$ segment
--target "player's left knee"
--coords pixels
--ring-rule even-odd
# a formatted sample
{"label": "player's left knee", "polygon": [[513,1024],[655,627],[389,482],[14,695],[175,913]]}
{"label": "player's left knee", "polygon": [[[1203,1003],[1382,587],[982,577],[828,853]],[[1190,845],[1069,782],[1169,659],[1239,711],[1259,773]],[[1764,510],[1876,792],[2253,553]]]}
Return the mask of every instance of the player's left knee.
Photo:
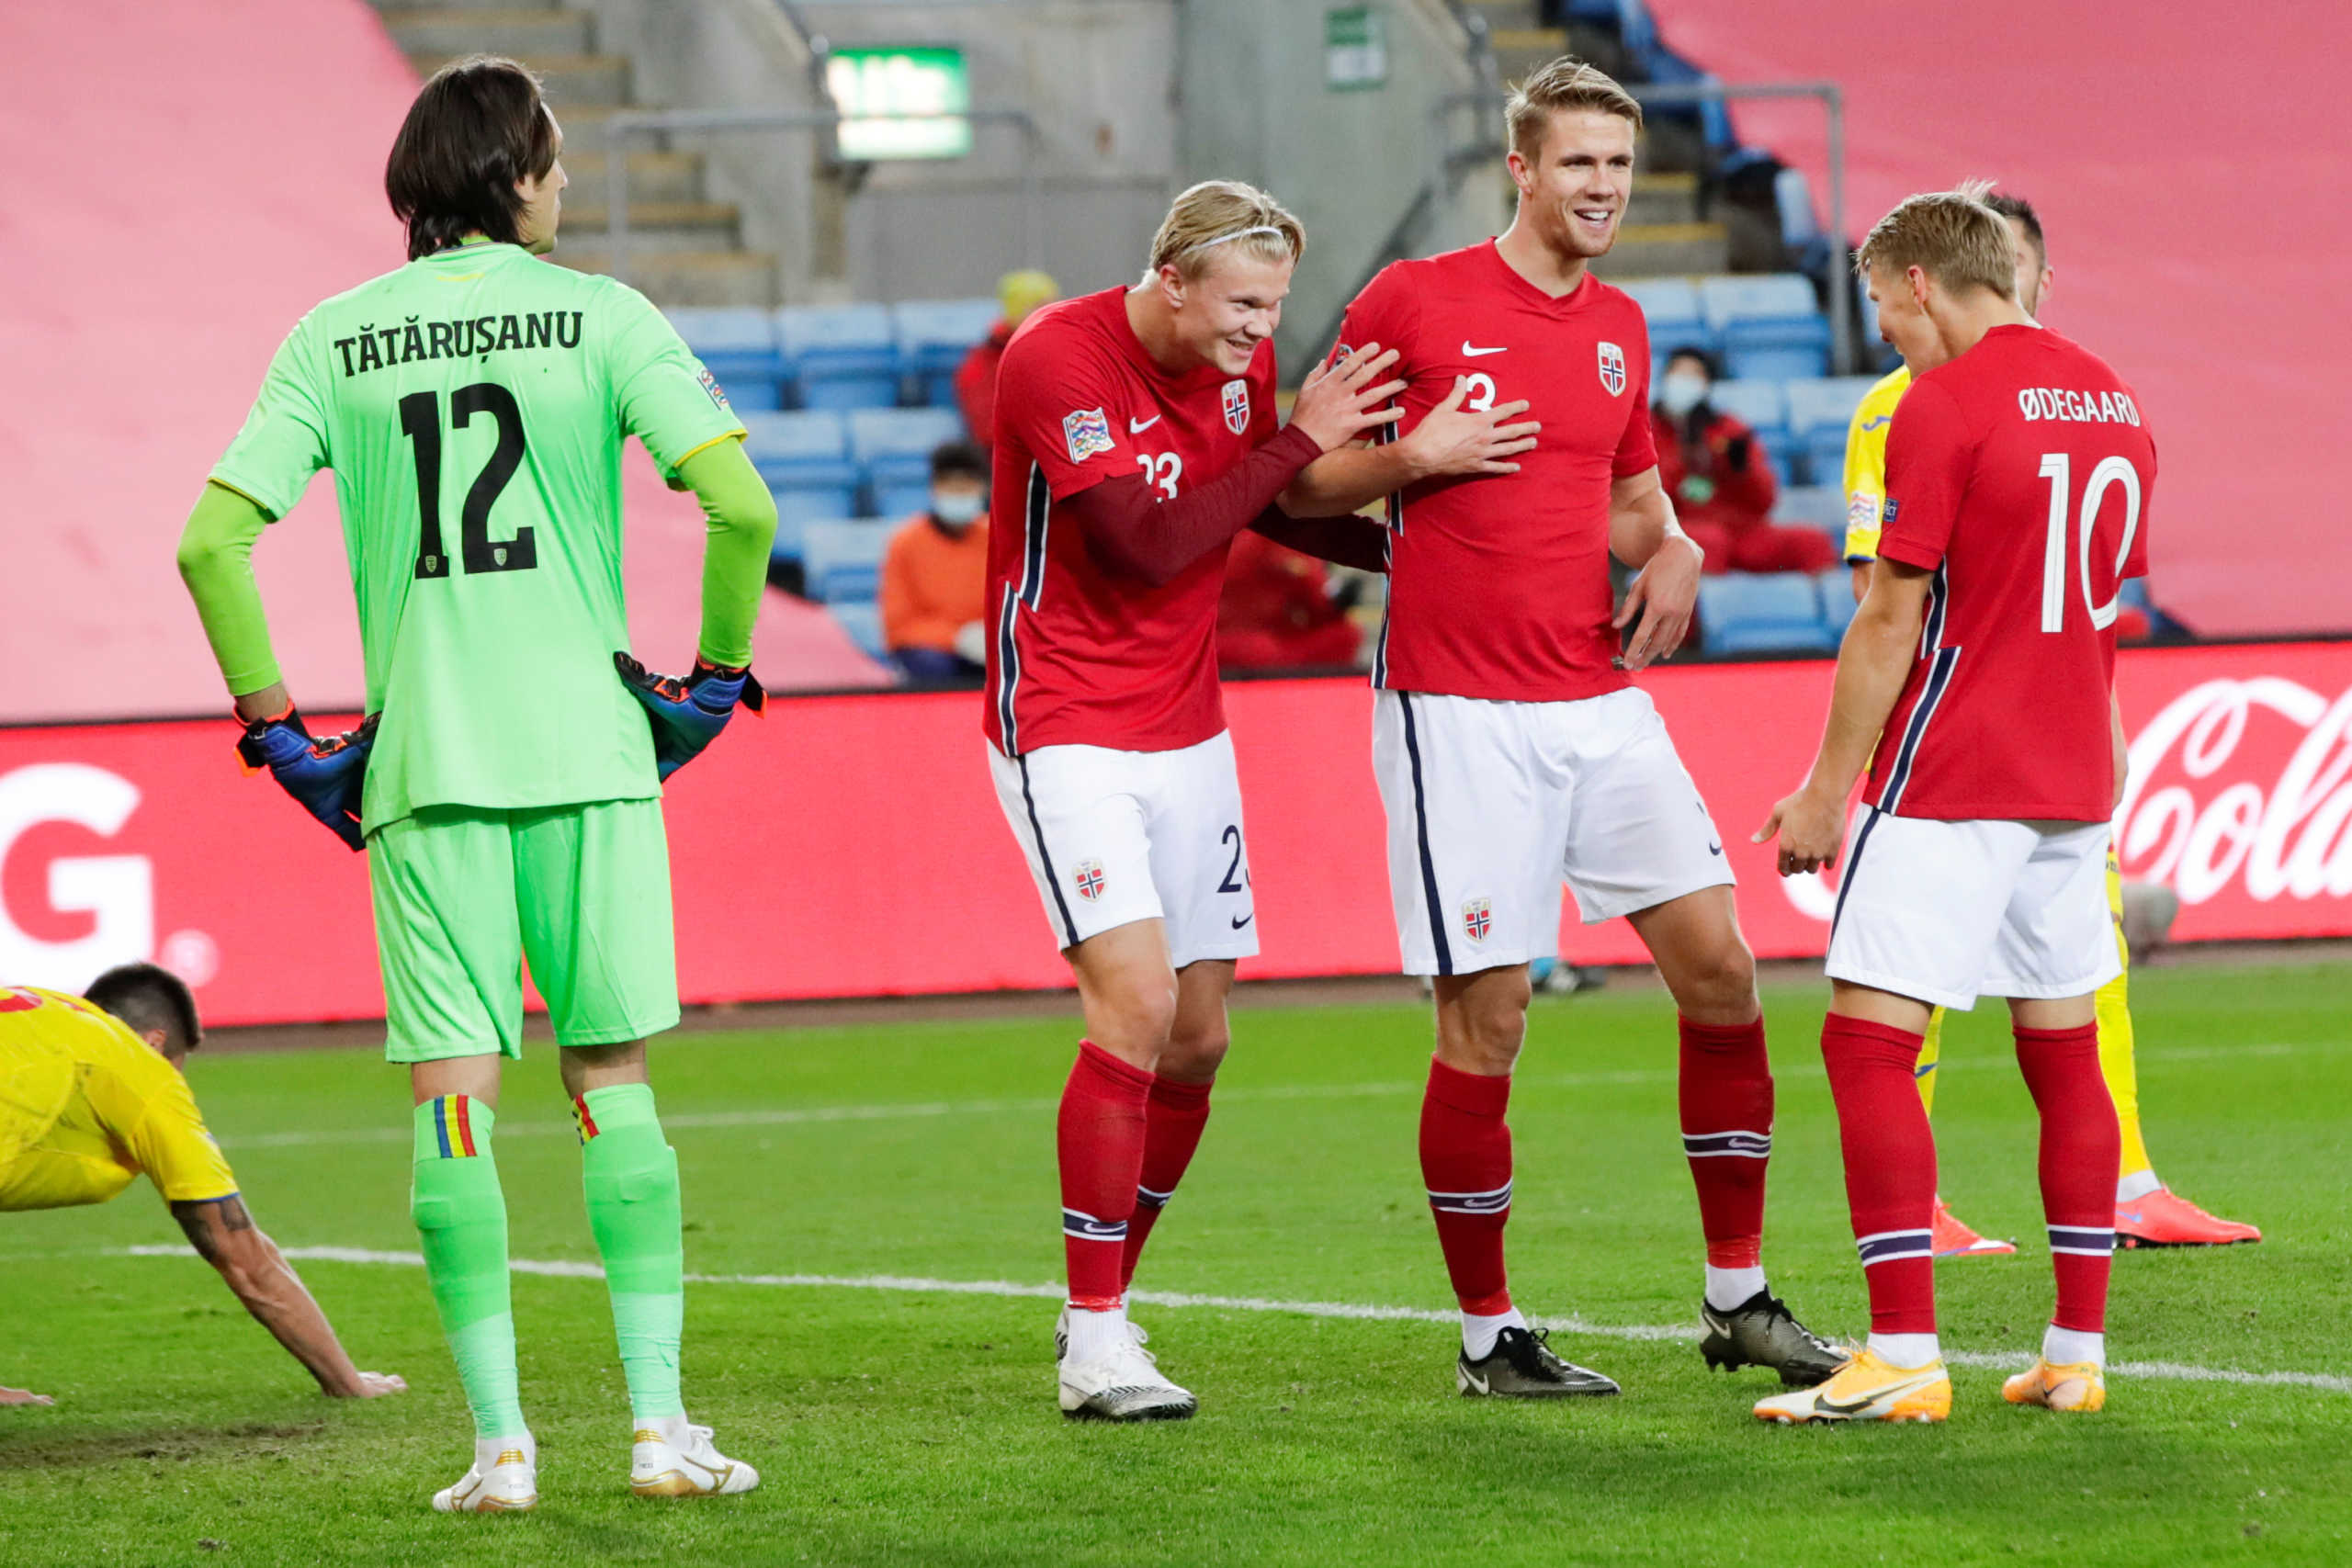
{"label": "player's left knee", "polygon": [[1214,1077],[1225,1058],[1230,1044],[1229,1030],[1222,1020],[1214,1024],[1190,1030],[1180,1027],[1172,1035],[1161,1055],[1159,1069],[1160,1075],[1188,1081],[1202,1081]]}
{"label": "player's left knee", "polygon": [[1758,1010],[1755,959],[1744,942],[1734,933],[1685,966],[1675,988],[1678,1006],[1684,1014],[1701,1021],[1727,1024],[1745,1023],[1756,1016]]}

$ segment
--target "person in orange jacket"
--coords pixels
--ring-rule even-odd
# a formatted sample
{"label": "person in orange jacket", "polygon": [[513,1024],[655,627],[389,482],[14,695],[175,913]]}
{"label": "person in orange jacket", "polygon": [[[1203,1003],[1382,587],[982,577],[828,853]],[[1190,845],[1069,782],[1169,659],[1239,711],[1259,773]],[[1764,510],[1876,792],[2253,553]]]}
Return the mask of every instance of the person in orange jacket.
{"label": "person in orange jacket", "polygon": [[969,442],[954,441],[936,447],[931,458],[932,490],[930,508],[904,523],[888,544],[880,571],[879,601],[885,644],[895,665],[908,681],[922,683],[950,683],[978,680],[986,654],[983,618],[988,540],[988,463],[978,448]]}

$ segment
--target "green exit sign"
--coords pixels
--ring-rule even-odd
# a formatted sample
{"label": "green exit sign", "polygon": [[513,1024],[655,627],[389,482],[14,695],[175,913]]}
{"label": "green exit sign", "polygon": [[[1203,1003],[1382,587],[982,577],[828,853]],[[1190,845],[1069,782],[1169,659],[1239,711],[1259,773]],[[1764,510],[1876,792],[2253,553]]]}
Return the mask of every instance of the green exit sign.
{"label": "green exit sign", "polygon": [[853,46],[834,48],[826,62],[826,85],[842,117],[838,130],[839,155],[852,161],[957,158],[970,154],[973,143],[971,122],[963,117],[970,105],[966,62],[961,49],[938,46]]}

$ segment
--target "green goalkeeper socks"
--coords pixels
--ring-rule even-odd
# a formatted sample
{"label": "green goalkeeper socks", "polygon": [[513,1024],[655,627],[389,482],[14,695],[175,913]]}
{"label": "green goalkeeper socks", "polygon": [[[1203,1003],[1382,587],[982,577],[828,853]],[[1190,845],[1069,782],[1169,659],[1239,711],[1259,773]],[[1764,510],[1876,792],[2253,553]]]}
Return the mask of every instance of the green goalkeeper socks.
{"label": "green goalkeeper socks", "polygon": [[633,1417],[639,1427],[683,1414],[679,1371],[684,1302],[680,1190],[676,1156],[663,1137],[649,1084],[627,1084],[589,1090],[574,1101],[582,1145],[583,1184],[590,1224],[605,1269],[619,1351],[630,1393]]}
{"label": "green goalkeeper socks", "polygon": [[448,1094],[416,1106],[412,1213],[419,1231],[428,1280],[472,1412],[478,1440],[519,1436],[528,1431],[520,1406],[511,1301],[506,1211],[490,1145],[496,1116],[491,1109],[468,1096]]}

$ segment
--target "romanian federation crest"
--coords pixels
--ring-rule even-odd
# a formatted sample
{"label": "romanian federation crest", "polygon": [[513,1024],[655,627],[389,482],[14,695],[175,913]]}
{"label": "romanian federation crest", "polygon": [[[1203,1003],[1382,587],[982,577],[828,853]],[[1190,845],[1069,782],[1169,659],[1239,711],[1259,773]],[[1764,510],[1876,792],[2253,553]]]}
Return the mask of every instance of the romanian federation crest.
{"label": "romanian federation crest", "polygon": [[1489,898],[1481,897],[1465,901],[1462,908],[1464,929],[1470,941],[1482,943],[1491,931],[1491,902]]}
{"label": "romanian federation crest", "polygon": [[1078,863],[1073,871],[1073,881],[1079,896],[1089,902],[1098,901],[1102,895],[1105,882],[1103,868],[1098,860],[1091,859]]}
{"label": "romanian federation crest", "polygon": [[1222,389],[1222,404],[1225,422],[1229,431],[1238,435],[1245,433],[1250,423],[1250,410],[1249,389],[1245,378],[1235,378],[1225,383]]}
{"label": "romanian federation crest", "polygon": [[1620,395],[1624,391],[1627,378],[1624,356],[1622,349],[1616,343],[1604,341],[1598,344],[1598,365],[1600,379],[1611,397]]}
{"label": "romanian federation crest", "polygon": [[1114,446],[1106,414],[1102,408],[1070,412],[1066,415],[1063,423],[1069,457],[1072,464],[1081,463],[1093,455],[1113,452]]}

